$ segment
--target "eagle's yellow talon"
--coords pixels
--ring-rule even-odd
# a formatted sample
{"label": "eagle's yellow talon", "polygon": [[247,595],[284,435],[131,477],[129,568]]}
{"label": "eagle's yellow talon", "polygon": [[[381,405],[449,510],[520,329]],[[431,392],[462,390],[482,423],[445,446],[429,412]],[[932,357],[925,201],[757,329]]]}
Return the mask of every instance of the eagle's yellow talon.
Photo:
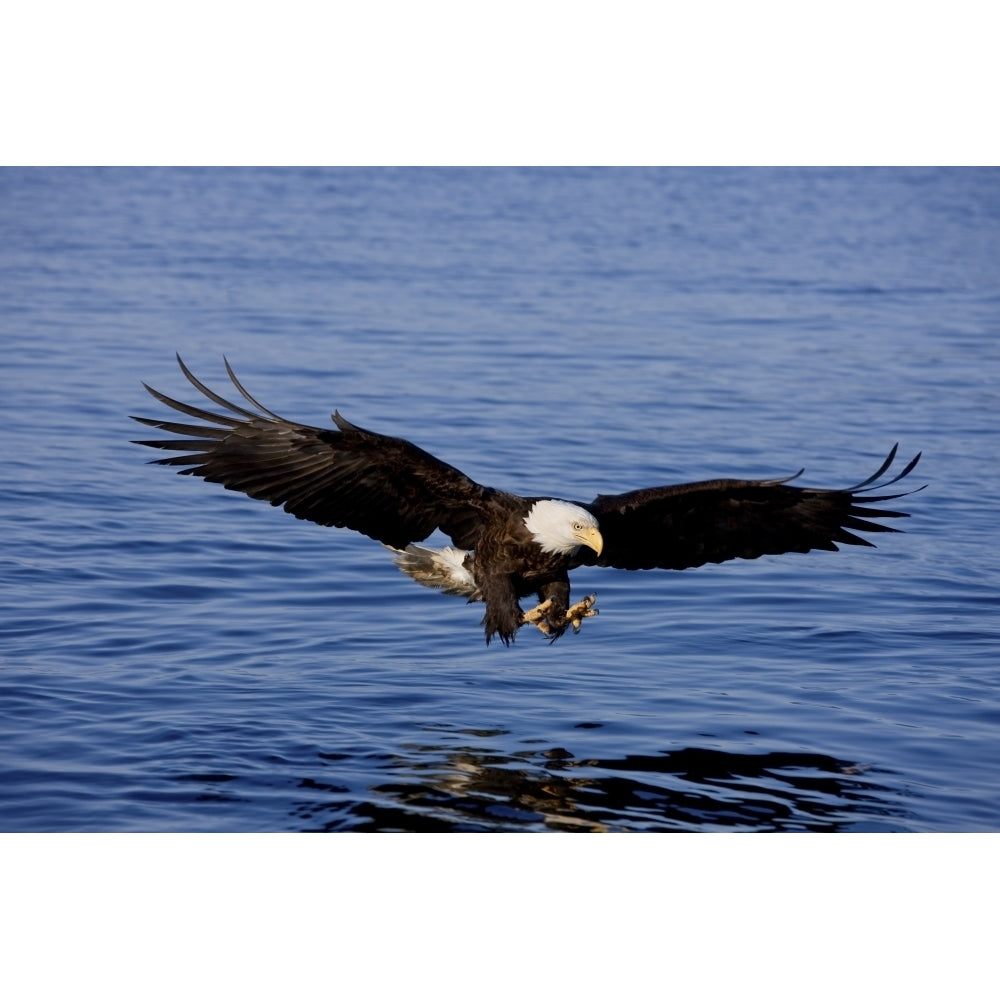
{"label": "eagle's yellow talon", "polygon": [[570,608],[566,613],[566,619],[573,627],[575,633],[579,633],[584,618],[597,616],[599,612],[595,606],[596,600],[596,594],[591,594]]}
{"label": "eagle's yellow talon", "polygon": [[538,605],[533,609],[523,614],[522,620],[523,624],[533,624],[546,636],[550,636],[552,630],[547,619],[547,614],[553,604],[550,598]]}

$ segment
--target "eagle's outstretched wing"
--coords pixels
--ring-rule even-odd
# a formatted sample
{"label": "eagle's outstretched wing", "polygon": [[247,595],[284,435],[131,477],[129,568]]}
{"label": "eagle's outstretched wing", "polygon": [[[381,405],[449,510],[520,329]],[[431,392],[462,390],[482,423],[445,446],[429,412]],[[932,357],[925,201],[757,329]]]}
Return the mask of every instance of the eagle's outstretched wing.
{"label": "eagle's outstretched wing", "polygon": [[718,480],[638,490],[614,496],[602,495],[584,506],[597,517],[605,544],[601,557],[581,549],[580,561],[625,569],[683,569],[736,558],[752,559],[767,554],[810,551],[814,549],[837,550],[838,544],[873,545],[852,532],[889,532],[899,530],[867,519],[907,517],[903,512],[865,506],[895,499],[907,493],[868,495],[871,490],[884,489],[908,475],[918,463],[919,453],[898,475],[884,483],[877,483],[893,462],[897,449],[896,445],[878,471],[862,483],[846,489],[811,489],[787,485],[794,477],[770,480]]}
{"label": "eagle's outstretched wing", "polygon": [[323,429],[286,420],[263,407],[243,388],[226,360],[226,370],[235,388],[254,410],[231,403],[205,386],[190,372],[178,355],[180,368],[193,387],[229,413],[215,413],[171,399],[144,383],[146,389],[164,405],[205,423],[200,425],[140,417],[132,419],[181,437],[135,442],[143,445],[185,453],[157,460],[153,464],[180,466],[180,473],[194,475],[279,506],[297,517],[325,525],[350,528],[397,548],[422,540],[439,527],[460,547],[472,548],[482,527],[481,513],[491,491],[406,440],[363,430],[334,413],[335,429]]}

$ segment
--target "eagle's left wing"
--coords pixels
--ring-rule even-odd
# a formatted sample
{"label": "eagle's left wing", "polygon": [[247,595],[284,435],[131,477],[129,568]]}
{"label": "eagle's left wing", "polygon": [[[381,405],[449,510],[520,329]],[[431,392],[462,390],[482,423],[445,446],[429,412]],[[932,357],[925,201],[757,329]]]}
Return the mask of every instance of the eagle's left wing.
{"label": "eagle's left wing", "polygon": [[353,529],[396,548],[422,540],[439,527],[461,548],[474,548],[492,491],[408,441],[359,428],[334,413],[336,428],[324,429],[284,419],[259,404],[238,381],[227,361],[226,370],[235,388],[252,409],[230,402],[201,383],[177,357],[185,377],[198,391],[227,412],[218,413],[177,401],[147,385],[147,390],[163,404],[201,422],[196,424],[135,416],[139,423],[171,433],[173,438],[145,440],[136,443],[179,453],[155,463],[180,467],[179,472],[197,476],[283,508],[294,516],[321,524]]}
{"label": "eagle's left wing", "polygon": [[838,544],[873,545],[853,532],[893,532],[899,530],[868,519],[907,517],[903,512],[863,506],[893,500],[906,493],[871,496],[866,491],[885,488],[907,476],[917,464],[919,453],[898,475],[884,483],[876,482],[889,468],[897,453],[895,445],[877,473],[858,485],[845,489],[810,489],[788,485],[790,479],[756,480],[717,480],[636,490],[622,495],[599,495],[592,503],[583,505],[597,517],[605,544],[601,557],[583,548],[579,556],[580,562],[627,569],[683,569],[736,558],[752,559],[767,554],[810,551],[814,549],[837,550]]}

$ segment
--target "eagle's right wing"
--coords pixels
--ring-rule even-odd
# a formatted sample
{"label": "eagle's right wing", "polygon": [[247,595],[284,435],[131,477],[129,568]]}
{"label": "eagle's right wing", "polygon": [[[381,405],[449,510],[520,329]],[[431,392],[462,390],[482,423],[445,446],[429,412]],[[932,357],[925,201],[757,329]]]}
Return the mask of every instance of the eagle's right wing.
{"label": "eagle's right wing", "polygon": [[152,464],[180,466],[179,473],[197,476],[283,508],[297,517],[325,525],[350,528],[398,549],[422,540],[439,527],[461,548],[473,548],[482,526],[481,514],[491,491],[408,441],[361,429],[334,413],[335,429],[323,429],[286,420],[259,404],[239,382],[226,360],[226,370],[235,388],[254,409],[250,410],[224,399],[201,383],[177,356],[178,362],[189,383],[229,413],[219,414],[180,402],[143,383],[152,395],[167,406],[205,423],[197,425],[135,416],[138,422],[182,437],[140,441],[136,443],[184,454],[157,460]]}
{"label": "eagle's right wing", "polygon": [[873,544],[853,532],[890,532],[898,530],[869,519],[907,517],[906,513],[868,506],[896,499],[906,493],[871,496],[866,491],[885,488],[907,476],[917,464],[919,453],[898,475],[884,483],[876,482],[889,468],[898,450],[895,446],[876,474],[848,489],[816,489],[791,486],[788,479],[756,480],[717,480],[636,490],[625,494],[597,497],[592,503],[583,505],[597,517],[605,544],[601,557],[581,548],[580,561],[627,569],[683,569],[737,558],[752,559],[763,555],[824,549],[836,551],[838,544],[867,545]]}

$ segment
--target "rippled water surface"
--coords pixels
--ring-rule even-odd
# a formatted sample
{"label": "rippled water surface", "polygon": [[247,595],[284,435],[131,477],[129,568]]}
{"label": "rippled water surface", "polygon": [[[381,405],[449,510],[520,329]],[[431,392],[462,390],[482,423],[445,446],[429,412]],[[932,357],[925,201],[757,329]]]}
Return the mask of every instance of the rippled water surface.
{"label": "rippled water surface", "polygon": [[[1000,829],[1000,488],[1000,172],[948,170],[642,171],[76,171],[0,170],[0,314],[3,460],[0,652],[0,828],[10,831],[740,830],[949,831]],[[879,537],[878,548],[774,557],[671,574],[578,570],[575,593],[597,592],[601,615],[553,645],[525,630],[511,649],[484,646],[479,607],[413,586],[370,539],[309,524],[221,488],[150,465],[128,413],[157,414],[140,381],[194,401],[173,360],[175,350],[213,387],[225,389],[224,354],[265,406],[322,425],[335,407],[358,424],[405,436],[488,485],[573,498],[720,475],[781,476],[806,465],[805,484],[846,486],[868,476],[898,439],[904,459],[922,449],[904,534]]]}

